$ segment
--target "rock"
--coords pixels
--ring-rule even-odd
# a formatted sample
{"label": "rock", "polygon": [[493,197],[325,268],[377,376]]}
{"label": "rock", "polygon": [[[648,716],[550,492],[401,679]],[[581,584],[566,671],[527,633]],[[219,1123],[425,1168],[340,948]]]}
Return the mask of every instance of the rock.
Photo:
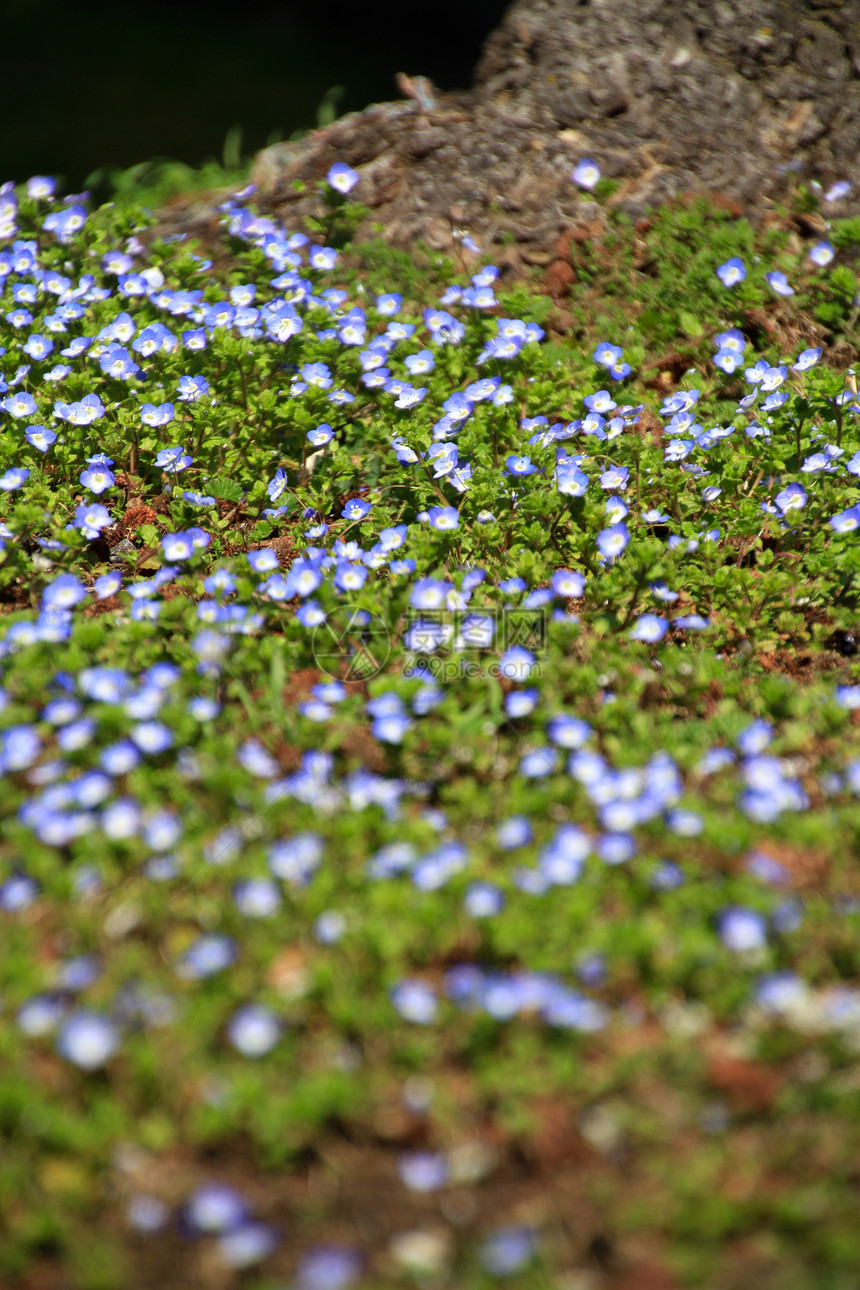
{"label": "rock", "polygon": [[[517,0],[485,45],[470,91],[441,93],[420,78],[399,78],[406,100],[372,105],[293,142],[274,145],[259,154],[252,169],[259,208],[295,227],[324,213],[318,186],[335,160],[344,160],[362,176],[352,195],[371,209],[367,227],[380,222],[389,241],[407,248],[422,240],[436,250],[454,251],[456,227],[465,228],[491,257],[508,241],[528,242],[528,255],[506,267],[508,277],[522,270],[522,262],[552,266],[560,233],[594,219],[595,203],[570,178],[574,164],[589,155],[620,185],[609,201],[639,220],[651,207],[691,190],[712,192],[753,218],[761,218],[792,181],[815,179],[825,186],[854,175],[860,146],[860,1],[713,0]],[[846,198],[825,208],[828,215],[860,214],[860,182]],[[187,233],[191,213],[173,210],[174,224]]]}

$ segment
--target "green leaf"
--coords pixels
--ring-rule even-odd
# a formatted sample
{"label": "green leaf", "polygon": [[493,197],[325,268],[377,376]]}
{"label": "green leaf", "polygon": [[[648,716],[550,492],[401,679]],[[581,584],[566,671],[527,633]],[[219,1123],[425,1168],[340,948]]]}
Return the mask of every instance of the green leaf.
{"label": "green leaf", "polygon": [[682,310],[679,315],[679,322],[685,333],[692,338],[698,338],[704,335],[704,327],[697,318],[688,311]]}
{"label": "green leaf", "polygon": [[210,482],[207,486],[210,494],[218,499],[236,502],[241,501],[243,497],[243,489],[237,481],[232,479],[219,479]]}

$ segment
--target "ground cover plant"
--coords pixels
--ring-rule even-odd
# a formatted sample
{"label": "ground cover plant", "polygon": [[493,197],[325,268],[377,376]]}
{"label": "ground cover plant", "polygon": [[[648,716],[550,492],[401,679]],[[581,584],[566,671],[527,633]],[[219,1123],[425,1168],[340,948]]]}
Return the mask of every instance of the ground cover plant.
{"label": "ground cover plant", "polygon": [[211,246],[159,239],[143,210],[57,197],[45,178],[0,191],[0,359],[0,808],[0,1282],[26,1286],[475,1287],[854,1286],[858,1256],[860,693],[857,658],[860,413],[853,370],[860,226],[825,218],[834,191],[805,190],[763,230],[706,200],[675,203],[633,226],[611,207],[612,187],[585,161],[570,180],[595,194],[593,223],[572,233],[564,300],[503,278],[465,231],[459,263],[357,242],[361,176],[337,164],[324,182],[329,217],[316,228],[288,229],[256,211],[249,187],[223,201]]}

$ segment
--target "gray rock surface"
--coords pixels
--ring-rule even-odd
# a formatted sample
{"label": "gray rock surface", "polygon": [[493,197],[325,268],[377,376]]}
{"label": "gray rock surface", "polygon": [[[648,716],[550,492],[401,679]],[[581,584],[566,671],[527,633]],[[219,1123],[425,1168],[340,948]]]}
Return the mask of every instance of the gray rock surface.
{"label": "gray rock surface", "polygon": [[587,155],[620,184],[611,200],[635,217],[677,193],[706,190],[730,199],[755,219],[794,181],[815,179],[827,187],[838,179],[854,180],[849,198],[826,209],[835,215],[860,213],[860,0],[517,0],[485,45],[471,91],[437,94],[421,78],[397,77],[404,100],[376,105],[316,131],[299,142],[278,144],[258,154],[252,173],[261,209],[298,228],[303,216],[323,213],[316,184],[338,158],[358,169],[362,180],[354,195],[369,206],[391,242],[408,247],[418,238],[439,250],[451,250],[457,228],[467,230],[487,250],[506,242],[509,263],[550,264],[563,230],[588,218],[589,198],[571,180],[571,169]]}

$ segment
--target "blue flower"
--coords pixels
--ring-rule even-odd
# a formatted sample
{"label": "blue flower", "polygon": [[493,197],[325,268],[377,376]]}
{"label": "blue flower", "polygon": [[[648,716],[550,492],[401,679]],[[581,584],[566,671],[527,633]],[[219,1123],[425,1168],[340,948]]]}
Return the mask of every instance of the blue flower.
{"label": "blue flower", "polygon": [[606,342],[601,342],[594,351],[593,358],[599,365],[609,368],[614,367],[621,359],[624,351],[619,347]]}
{"label": "blue flower", "polygon": [[341,513],[342,518],[351,521],[359,521],[365,518],[370,512],[372,508],[370,503],[362,499],[354,498],[346,503]]}
{"label": "blue flower", "polygon": [[835,694],[836,701],[839,706],[852,711],[860,710],[860,685],[843,685],[836,687]]}
{"label": "blue flower", "polygon": [[603,489],[607,491],[618,490],[624,490],[627,486],[629,478],[629,469],[625,467],[612,466],[600,475],[600,484]]}
{"label": "blue flower", "polygon": [[817,364],[821,357],[823,351],[820,347],[807,349],[802,352],[793,366],[793,370],[801,372],[808,370]]}
{"label": "blue flower", "polygon": [[38,361],[48,356],[52,351],[54,347],[53,342],[49,339],[37,333],[32,333],[22,348],[25,353],[34,360]]}
{"label": "blue flower", "polygon": [[275,1014],[263,1004],[247,1004],[232,1015],[227,1027],[227,1037],[232,1046],[245,1056],[255,1058],[264,1056],[276,1046],[282,1036],[282,1024]]}
{"label": "blue flower", "polygon": [[279,568],[278,556],[273,549],[264,547],[258,550],[246,553],[247,562],[254,571],[260,573],[270,572]]}
{"label": "blue flower", "polygon": [[383,317],[392,317],[396,315],[402,306],[402,295],[397,293],[389,293],[377,296],[376,306],[377,312]]}
{"label": "blue flower", "polygon": [[435,1191],[447,1184],[449,1176],[449,1171],[446,1157],[443,1153],[421,1152],[415,1152],[398,1157],[397,1168],[400,1179],[409,1190],[425,1193]]}
{"label": "blue flower", "polygon": [[61,243],[66,243],[71,239],[72,235],[82,229],[86,221],[86,210],[84,206],[75,203],[62,210],[56,210],[50,213],[41,226],[45,231],[53,232]]}
{"label": "blue flower", "polygon": [[160,450],[155,459],[155,465],[166,473],[173,475],[178,474],[192,464],[194,458],[187,454],[184,446],[176,445],[172,447]]}
{"label": "blue flower", "polygon": [[547,735],[552,743],[565,749],[572,750],[582,747],[591,735],[592,730],[588,723],[580,718],[573,717],[569,714],[562,713],[554,716],[547,723]]}
{"label": "blue flower", "polygon": [[665,618],[651,614],[645,614],[638,621],[635,626],[628,634],[631,639],[651,643],[655,643],[661,640],[667,631],[668,623]]}
{"label": "blue flower", "polygon": [[594,189],[601,176],[601,171],[597,162],[590,158],[586,158],[579,162],[572,172],[571,177],[578,186],[590,191]]}
{"label": "blue flower", "polygon": [[766,274],[766,280],[776,294],[784,297],[788,297],[795,294],[794,290],[789,284],[785,274],[779,271],[774,271]]}
{"label": "blue flower", "polygon": [[739,367],[743,364],[743,355],[735,349],[726,348],[722,348],[714,355],[713,360],[714,364],[727,374],[731,374]]}
{"label": "blue flower", "polygon": [[598,548],[605,559],[612,560],[622,552],[628,543],[630,536],[626,525],[622,522],[602,530],[598,535],[596,540]]}
{"label": "blue flower", "polygon": [[725,287],[732,287],[743,281],[746,276],[746,270],[742,260],[738,257],[734,257],[721,265],[715,271]]}
{"label": "blue flower", "polygon": [[808,497],[805,489],[798,483],[791,483],[775,497],[775,503],[783,515],[787,514],[789,511],[803,508],[806,504]]}
{"label": "blue flower", "polygon": [[844,533],[854,531],[860,528],[860,502],[842,512],[829,518],[829,525],[838,533]]}
{"label": "blue flower", "polygon": [[459,514],[455,507],[441,507],[437,506],[429,508],[428,515],[430,526],[438,531],[449,531],[459,528]]}
{"label": "blue flower", "polygon": [[77,506],[75,513],[74,526],[80,530],[86,538],[91,540],[97,537],[101,529],[109,526],[111,521],[109,513],[104,506],[97,504],[84,505]]}
{"label": "blue flower", "polygon": [[499,675],[509,680],[522,681],[528,678],[534,668],[536,661],[534,654],[523,646],[511,646],[501,657],[497,665]]}
{"label": "blue flower", "polygon": [[184,375],[180,379],[178,385],[178,397],[181,402],[194,403],[198,401],[209,392],[209,384],[205,377]]}
{"label": "blue flower", "polygon": [[836,254],[834,246],[825,240],[822,240],[815,244],[809,252],[809,259],[815,264],[820,267],[824,267],[832,262]]}
{"label": "blue flower", "polygon": [[588,486],[588,476],[570,461],[562,461],[556,465],[556,478],[558,491],[565,495],[576,497],[584,496]]}
{"label": "blue flower", "polygon": [[198,549],[205,549],[211,541],[210,536],[199,529],[193,529],[185,531],[167,534],[161,539],[161,545],[166,559],[171,562],[189,560]]}
{"label": "blue flower", "polygon": [[390,392],[398,393],[394,406],[401,409],[407,409],[415,406],[423,400],[427,393],[427,387],[414,388],[406,382],[402,383],[399,391],[388,390],[393,383],[390,379],[385,388]]}
{"label": "blue flower", "polygon": [[762,948],[766,943],[766,924],[764,918],[754,911],[741,907],[731,907],[721,912],[718,919],[718,929],[720,938],[725,946],[734,952],[745,952]]}
{"label": "blue flower", "polygon": [[410,605],[415,608],[426,610],[438,609],[444,605],[446,596],[450,585],[429,576],[416,581],[411,590],[410,597]]}
{"label": "blue flower", "polygon": [[583,595],[585,587],[585,578],[581,573],[565,569],[559,569],[552,576],[552,591],[554,595],[569,598],[578,598]]}
{"label": "blue flower", "polygon": [[14,491],[22,487],[25,482],[30,478],[30,469],[21,467],[8,469],[0,478],[0,490],[9,492]]}
{"label": "blue flower", "polygon": [[331,166],[327,174],[327,181],[332,188],[343,195],[347,195],[360,179],[360,174],[343,162],[338,161]]}
{"label": "blue flower", "polygon": [[119,345],[113,345],[99,356],[99,362],[102,372],[116,379],[127,379],[140,373],[140,368],[131,358],[126,349]]}
{"label": "blue flower", "polygon": [[277,1248],[281,1240],[273,1227],[258,1221],[247,1221],[219,1235],[216,1242],[219,1260],[230,1269],[242,1269],[252,1267],[269,1257]]}
{"label": "blue flower", "polygon": [[536,1251],[536,1241],[533,1229],[525,1226],[501,1228],[485,1240],[480,1250],[480,1260],[485,1270],[492,1276],[503,1277],[514,1275],[533,1259]]}
{"label": "blue flower", "polygon": [[118,249],[114,249],[107,252],[103,255],[101,263],[105,272],[117,276],[126,274],[131,270],[133,262],[131,256]]}
{"label": "blue flower", "polygon": [[87,394],[82,400],[69,404],[59,401],[54,404],[53,415],[57,418],[75,425],[85,426],[91,424],[105,415],[105,409],[97,394]]}
{"label": "blue flower", "polygon": [[6,397],[0,405],[10,415],[16,418],[22,418],[32,416],[37,410],[37,403],[31,394],[20,391]]}
{"label": "blue flower", "polygon": [[297,1290],[346,1290],[361,1276],[363,1265],[361,1257],[357,1252],[346,1246],[328,1246],[310,1250],[303,1255],[297,1268]]}
{"label": "blue flower", "polygon": [[373,721],[371,729],[373,736],[382,742],[394,744],[400,744],[406,731],[413,723],[411,718],[404,712],[394,712],[379,716]]}
{"label": "blue flower", "polygon": [[584,397],[584,402],[588,410],[603,414],[613,410],[617,407],[616,402],[612,399],[608,391],[604,389]]}
{"label": "blue flower", "polygon": [[523,456],[509,455],[506,459],[504,473],[514,477],[522,477],[537,473],[538,467],[533,464],[528,456]]}
{"label": "blue flower", "polygon": [[24,874],[16,873],[0,884],[0,909],[9,912],[16,913],[29,907],[37,899],[39,892],[39,885],[34,879]]}
{"label": "blue flower", "polygon": [[334,431],[330,425],[324,423],[312,430],[307,432],[307,438],[313,446],[318,447],[323,446],[332,440],[334,436]]}
{"label": "blue flower", "polygon": [[247,1203],[236,1189],[220,1183],[208,1183],[196,1188],[181,1212],[183,1221],[194,1233],[216,1234],[234,1229],[244,1222],[248,1213]]}
{"label": "blue flower", "polygon": [[5,315],[6,320],[14,327],[19,328],[32,324],[33,320],[33,315],[26,309],[19,307],[11,311]]}
{"label": "blue flower", "polygon": [[505,696],[504,704],[505,712],[511,719],[516,720],[528,715],[535,709],[539,700],[539,691],[533,688],[521,691],[512,691]]}
{"label": "blue flower", "polygon": [[431,350],[424,349],[415,354],[407,356],[404,360],[404,364],[412,377],[425,374],[433,370],[435,366],[435,358]]}
{"label": "blue flower", "polygon": [[559,756],[555,748],[545,747],[532,749],[524,754],[520,761],[519,772],[523,777],[531,779],[544,778],[556,771],[558,767]]}
{"label": "blue flower", "polygon": [[116,1027],[110,1019],[96,1012],[81,1010],[72,1013],[61,1026],[56,1043],[58,1054],[82,1070],[93,1071],[105,1065],[119,1048],[120,1037]]}
{"label": "blue flower", "polygon": [[438,999],[434,990],[423,982],[412,979],[405,979],[391,991],[391,1000],[397,1012],[404,1019],[414,1024],[429,1025],[436,1021],[438,1014]]}
{"label": "blue flower", "polygon": [[[724,332],[719,333],[715,336],[714,340],[719,349],[731,349],[742,355],[747,345],[746,339],[738,329],[730,329]],[[696,391],[697,396],[700,392]]]}
{"label": "blue flower", "polygon": [[190,329],[182,332],[182,338],[183,346],[190,351],[195,352],[199,352],[207,347],[207,338],[205,329],[201,328],[199,329]]}
{"label": "blue flower", "polygon": [[496,841],[499,847],[505,850],[513,850],[525,845],[532,839],[532,829],[529,820],[523,816],[513,816],[502,822],[496,830]]}
{"label": "blue flower", "polygon": [[270,480],[267,486],[267,493],[271,501],[276,502],[282,495],[286,489],[287,485],[287,476],[284,468],[279,468],[276,472],[275,476]]}
{"label": "blue flower", "polygon": [[27,195],[38,200],[50,199],[54,195],[56,188],[56,181],[53,177],[39,176],[33,176],[27,182]]}

